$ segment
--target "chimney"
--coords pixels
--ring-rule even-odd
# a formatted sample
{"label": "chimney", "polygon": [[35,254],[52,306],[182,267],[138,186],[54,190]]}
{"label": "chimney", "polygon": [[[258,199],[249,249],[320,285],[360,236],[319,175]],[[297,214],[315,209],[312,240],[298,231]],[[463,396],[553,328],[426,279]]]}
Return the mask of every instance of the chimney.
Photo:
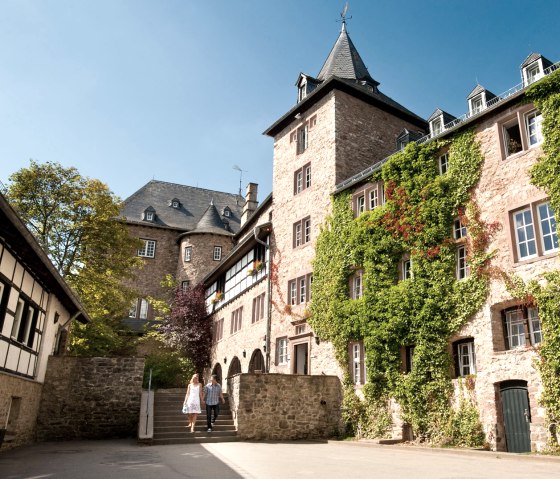
{"label": "chimney", "polygon": [[257,208],[258,204],[257,200],[258,184],[254,183],[249,183],[246,190],[245,203],[242,214],[241,219],[241,226],[243,226],[249,219]]}

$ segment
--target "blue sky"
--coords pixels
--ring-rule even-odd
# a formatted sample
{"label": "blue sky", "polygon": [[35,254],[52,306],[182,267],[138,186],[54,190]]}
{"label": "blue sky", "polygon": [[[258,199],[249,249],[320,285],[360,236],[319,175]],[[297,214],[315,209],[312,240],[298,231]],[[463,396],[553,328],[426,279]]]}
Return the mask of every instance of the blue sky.
{"label": "blue sky", "polygon": [[[31,158],[39,162],[53,161],[76,167],[84,175],[100,179],[124,199],[152,178],[222,191],[237,192],[240,178],[233,165],[243,168],[243,188],[249,180],[260,184],[260,200],[271,191],[273,141],[261,133],[296,102],[295,82],[300,71],[316,76],[341,30],[339,16],[344,0],[90,0],[0,0],[0,181],[6,183],[10,174],[29,164]],[[560,2],[553,0],[422,0],[350,0],[348,31],[372,76],[381,83],[380,90],[425,119],[438,107],[458,116],[466,111],[466,97],[477,81],[497,95],[520,82],[519,66],[529,53],[537,51],[554,62],[560,60],[559,26]]]}

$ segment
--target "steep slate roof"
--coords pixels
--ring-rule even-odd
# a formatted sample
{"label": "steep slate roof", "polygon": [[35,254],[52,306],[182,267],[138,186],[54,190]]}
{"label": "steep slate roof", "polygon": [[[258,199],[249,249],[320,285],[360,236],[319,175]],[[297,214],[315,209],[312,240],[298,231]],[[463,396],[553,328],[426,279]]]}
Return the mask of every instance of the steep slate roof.
{"label": "steep slate roof", "polygon": [[467,97],[467,101],[468,100],[483,92],[485,92],[486,99],[487,103],[491,99],[496,97],[497,96],[479,84],[477,84],[477,85],[471,92]]}
{"label": "steep slate roof", "polygon": [[375,85],[380,84],[372,78],[349,36],[346,29],[344,22],[339,36],[316,79],[323,81],[332,76],[336,76],[340,78],[363,81],[367,81]]}
{"label": "steep slate roof", "polygon": [[228,230],[215,206],[211,203],[194,229],[188,233],[195,234],[210,233],[222,235],[228,235],[233,236],[232,232]]}
{"label": "steep slate roof", "polygon": [[[230,207],[231,213],[226,219],[232,233],[236,233],[240,227],[240,220],[243,206],[245,202],[244,198],[239,195],[155,180],[153,179],[125,200],[122,214],[126,219],[128,223],[150,225],[171,228],[186,231],[190,231],[195,229],[209,208],[208,204],[213,203],[217,216],[221,219],[221,213],[226,206]],[[151,205],[155,210],[155,221],[143,221],[143,213]],[[180,203],[179,208],[174,208],[168,204],[174,199],[178,199]]]}
{"label": "steep slate roof", "polygon": [[531,53],[524,61],[519,68],[523,68],[536,61],[541,58],[542,58],[543,66],[545,69],[553,64],[552,62],[541,55],[542,54],[536,53]]}
{"label": "steep slate roof", "polygon": [[454,116],[438,108],[432,114],[428,119],[429,122],[438,117],[443,114],[443,123],[444,125],[456,119]]}

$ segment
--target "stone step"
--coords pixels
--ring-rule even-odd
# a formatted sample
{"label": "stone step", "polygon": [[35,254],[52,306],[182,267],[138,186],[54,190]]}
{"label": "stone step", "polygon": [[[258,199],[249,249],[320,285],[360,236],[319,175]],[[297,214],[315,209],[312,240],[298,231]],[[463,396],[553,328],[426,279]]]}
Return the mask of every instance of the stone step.
{"label": "stone step", "polygon": [[[186,417],[183,417],[178,420],[172,419],[164,419],[154,418],[154,427],[169,427],[180,424],[178,425],[186,424],[188,420]],[[235,425],[233,419],[224,419],[219,417],[214,424],[221,426]],[[206,419],[202,420],[198,417],[195,424],[207,424]]]}
{"label": "stone step", "polygon": [[[180,420],[184,418],[186,420],[189,414],[183,414],[179,411],[180,412],[167,412],[163,413],[163,412],[154,411],[154,420]],[[226,420],[233,420],[233,417],[231,413],[220,413],[217,419]],[[197,419],[206,421],[206,414],[197,414]]]}
{"label": "stone step", "polygon": [[236,436],[224,437],[212,437],[209,432],[208,435],[204,436],[179,438],[159,439],[154,439],[152,443],[154,445],[164,445],[181,444],[204,443],[236,442],[240,440]]}
{"label": "stone step", "polygon": [[182,432],[161,432],[154,433],[154,439],[163,439],[186,438],[193,437],[197,438],[202,437],[213,437],[217,438],[234,437],[238,436],[236,431],[217,431],[207,432],[206,427],[205,429],[195,430],[195,433],[186,430]]}
{"label": "stone step", "polygon": [[[156,430],[156,434],[169,433],[179,433],[190,432],[190,428],[185,423],[184,425],[162,426],[158,426]],[[233,424],[219,424],[215,423],[212,428],[214,432],[236,432],[235,428]],[[203,424],[195,424],[195,431],[207,431],[207,424],[205,423]]]}

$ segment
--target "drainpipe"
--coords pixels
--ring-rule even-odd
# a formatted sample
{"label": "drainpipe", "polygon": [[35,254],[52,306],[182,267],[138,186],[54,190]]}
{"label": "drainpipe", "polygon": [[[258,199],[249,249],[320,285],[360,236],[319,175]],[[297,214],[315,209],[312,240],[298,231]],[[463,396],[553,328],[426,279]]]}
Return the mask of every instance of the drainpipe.
{"label": "drainpipe", "polygon": [[268,253],[267,276],[267,319],[266,323],[265,346],[266,350],[265,353],[265,371],[267,374],[270,370],[270,346],[271,324],[272,302],[271,294],[272,290],[271,275],[271,264],[272,260],[270,252],[270,234],[268,237],[266,243],[258,238],[258,234],[262,226],[258,226],[253,229],[253,234],[256,241],[265,247],[265,254]]}

